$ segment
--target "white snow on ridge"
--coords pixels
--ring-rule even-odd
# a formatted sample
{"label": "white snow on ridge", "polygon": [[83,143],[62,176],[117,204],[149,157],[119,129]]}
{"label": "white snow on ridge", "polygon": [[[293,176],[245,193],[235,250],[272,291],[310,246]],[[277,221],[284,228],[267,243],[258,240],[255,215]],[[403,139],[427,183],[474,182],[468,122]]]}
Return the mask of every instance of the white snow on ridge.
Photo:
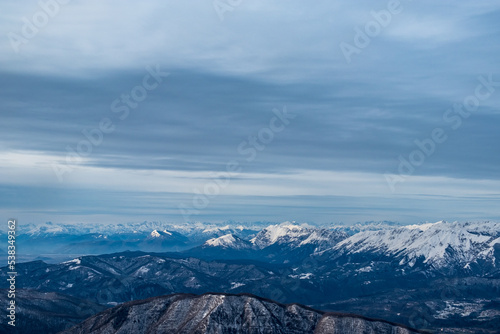
{"label": "white snow on ridge", "polygon": [[217,238],[213,238],[206,241],[204,245],[207,246],[218,247],[227,248],[240,249],[251,248],[251,245],[247,242],[236,237],[236,238],[231,234],[227,234],[225,235]]}
{"label": "white snow on ridge", "polygon": [[206,244],[212,246],[226,246],[234,244],[236,241],[236,239],[231,234],[227,234],[218,238],[213,238],[206,241]]}
{"label": "white snow on ridge", "polygon": [[292,231],[297,233],[298,232],[303,230],[303,228],[299,226],[290,224],[288,225],[272,225],[265,228],[269,237],[269,241],[272,243],[276,242],[279,238],[290,234]]}
{"label": "white snow on ridge", "polygon": [[301,226],[286,222],[282,224],[276,225],[271,225],[265,228],[259,232],[257,236],[250,240],[251,242],[259,247],[263,248],[272,244],[276,243],[280,238],[286,237],[293,240],[305,235],[309,233],[306,228]]}
{"label": "white snow on ridge", "polygon": [[54,224],[50,222],[45,223],[37,225],[28,224],[27,226],[23,226],[21,227],[21,231],[27,228],[28,230],[24,233],[34,236],[34,235],[45,234],[54,234],[66,232],[66,230],[64,227],[57,224]]}
{"label": "white snow on ridge", "polygon": [[500,243],[500,237],[498,238],[497,238],[493,240],[489,243],[489,244],[492,248],[495,244]]}
{"label": "white snow on ridge", "polygon": [[313,231],[308,237],[308,238],[301,242],[299,246],[302,246],[308,244],[315,243],[319,241],[326,241],[330,240],[326,237],[319,234],[318,231]]}
{"label": "white snow on ridge", "polygon": [[81,260],[79,258],[75,258],[75,259],[63,262],[61,263],[64,264],[68,264],[72,263],[78,265],[82,264],[81,263]]}
{"label": "white snow on ridge", "polygon": [[404,227],[408,229],[418,229],[422,231],[424,231],[428,229],[437,224],[445,223],[442,221],[438,221],[440,222],[433,223],[419,224],[403,226]]}
{"label": "white snow on ridge", "polygon": [[263,249],[272,245],[277,245],[286,246],[292,249],[301,247],[307,245],[315,245],[317,251],[327,249],[333,247],[339,241],[346,238],[348,236],[345,232],[337,230],[325,229],[311,226],[306,224],[298,225],[288,222],[277,225],[271,225],[261,230],[250,242],[254,244],[257,248]]}
{"label": "white snow on ridge", "polygon": [[345,250],[349,253],[374,252],[392,255],[397,254],[403,258],[399,264],[405,264],[414,265],[417,257],[424,256],[424,263],[432,263],[436,265],[442,265],[445,261],[447,248],[453,250],[453,256],[464,263],[470,263],[479,258],[490,258],[493,253],[492,245],[500,240],[500,223],[455,223],[437,222],[438,223],[402,227],[391,230],[369,231],[358,233],[338,243],[333,250]]}
{"label": "white snow on ridge", "polygon": [[164,237],[165,236],[167,235],[172,236],[172,233],[166,230],[166,229],[160,232],[159,231],[155,229],[150,234],[151,237],[153,238],[157,238],[162,237],[162,233]]}
{"label": "white snow on ridge", "polygon": [[228,225],[221,227],[206,228],[201,232],[204,233],[209,233],[221,231],[225,231],[230,229],[232,228]]}
{"label": "white snow on ridge", "polygon": [[243,225],[239,223],[237,227],[231,223],[221,227],[219,224],[211,223],[192,223],[178,224],[150,221],[143,221],[145,222],[109,224],[96,224],[86,225],[53,223],[49,222],[41,224],[25,224],[19,225],[19,234],[28,234],[34,236],[39,236],[55,234],[64,234],[79,235],[93,233],[97,233],[105,235],[133,233],[138,234],[138,233],[150,235],[151,231],[155,230],[161,234],[161,231],[168,234],[174,231],[189,236],[202,234],[204,230],[205,233],[235,230],[242,231],[246,229],[254,230],[257,232],[264,226],[257,224],[253,224]]}

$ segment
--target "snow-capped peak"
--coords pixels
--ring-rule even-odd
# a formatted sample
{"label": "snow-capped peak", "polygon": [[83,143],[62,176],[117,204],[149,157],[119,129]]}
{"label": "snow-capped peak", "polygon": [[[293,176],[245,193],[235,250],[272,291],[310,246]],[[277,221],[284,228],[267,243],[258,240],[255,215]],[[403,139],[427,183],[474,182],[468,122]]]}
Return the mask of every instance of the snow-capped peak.
{"label": "snow-capped peak", "polygon": [[249,248],[251,247],[250,243],[235,236],[231,234],[227,234],[220,237],[207,240],[204,245],[205,246],[217,247],[228,248],[238,249]]}
{"label": "snow-capped peak", "polygon": [[332,247],[341,240],[347,238],[347,234],[341,231],[322,229],[317,228],[307,225],[298,225],[288,222],[277,225],[271,225],[260,231],[254,238],[250,240],[254,245],[261,249],[274,245],[286,245],[291,248],[296,248],[308,245],[312,245],[317,247],[317,251]]}
{"label": "snow-capped peak", "polygon": [[447,223],[444,221],[439,221],[435,223],[418,224],[403,226],[404,227],[411,230],[412,229],[418,229],[422,231],[424,231],[438,224]]}
{"label": "snow-capped peak", "polygon": [[362,253],[366,252],[396,256],[401,259],[400,264],[413,266],[419,258],[423,257],[423,262],[439,267],[444,266],[450,261],[457,261],[465,263],[474,262],[479,259],[488,259],[492,262],[493,245],[500,235],[500,224],[487,222],[479,223],[463,223],[457,222],[449,223],[442,221],[436,223],[419,225],[407,226],[391,230],[367,231],[356,234],[342,241],[335,246],[334,250],[350,253]]}
{"label": "snow-capped peak", "polygon": [[156,230],[154,230],[150,233],[151,237],[156,238],[161,236],[159,232]]}
{"label": "snow-capped peak", "polygon": [[271,225],[260,231],[256,237],[250,241],[260,247],[268,246],[275,243],[280,239],[284,237],[297,237],[304,234],[304,229],[303,227],[286,222],[278,225]]}

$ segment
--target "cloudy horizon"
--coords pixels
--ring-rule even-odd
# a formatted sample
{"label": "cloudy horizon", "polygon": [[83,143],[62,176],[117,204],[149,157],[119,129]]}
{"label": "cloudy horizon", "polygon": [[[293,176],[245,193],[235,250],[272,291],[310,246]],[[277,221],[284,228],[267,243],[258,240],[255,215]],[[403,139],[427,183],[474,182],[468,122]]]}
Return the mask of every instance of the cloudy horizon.
{"label": "cloudy horizon", "polygon": [[169,222],[204,221],[290,221],[320,223],[384,220],[412,223],[445,220],[500,220],[499,120],[500,116],[499,26],[500,4],[491,0],[477,3],[414,1],[361,1],[354,4],[321,0],[312,4],[299,1],[267,3],[263,1],[199,1],[188,4],[170,1],[125,5],[121,2],[31,1],[5,4],[1,17],[0,74],[2,116],[0,148],[0,212],[26,223],[92,223],[154,220]]}

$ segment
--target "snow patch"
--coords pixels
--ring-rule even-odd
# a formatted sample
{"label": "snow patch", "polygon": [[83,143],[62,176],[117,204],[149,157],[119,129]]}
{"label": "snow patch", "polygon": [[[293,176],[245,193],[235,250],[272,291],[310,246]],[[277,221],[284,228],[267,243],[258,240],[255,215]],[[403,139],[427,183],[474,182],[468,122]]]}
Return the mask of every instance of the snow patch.
{"label": "snow patch", "polygon": [[235,282],[231,282],[231,288],[229,289],[234,289],[242,286],[246,286],[245,285],[244,283]]}
{"label": "snow patch", "polygon": [[202,231],[202,233],[210,233],[214,232],[230,230],[232,228],[228,225],[227,225],[223,227],[219,227],[207,228]]}
{"label": "snow patch", "polygon": [[250,245],[246,242],[236,237],[231,234],[227,234],[220,237],[207,240],[204,245],[206,246],[215,247],[229,248],[236,249],[241,249],[250,248]]}
{"label": "snow patch", "polygon": [[358,272],[369,272],[373,271],[373,268],[369,266],[368,266],[355,270]]}
{"label": "snow patch", "polygon": [[150,269],[145,266],[143,266],[139,268],[136,272],[136,274],[144,274],[148,273]]}
{"label": "snow patch", "polygon": [[74,264],[79,265],[81,264],[81,260],[78,258],[68,261],[62,262],[64,264]]}
{"label": "snow patch", "polygon": [[235,243],[237,241],[236,240],[232,234],[228,234],[217,238],[214,238],[207,240],[205,244],[211,246],[217,247],[218,246],[229,246]]}

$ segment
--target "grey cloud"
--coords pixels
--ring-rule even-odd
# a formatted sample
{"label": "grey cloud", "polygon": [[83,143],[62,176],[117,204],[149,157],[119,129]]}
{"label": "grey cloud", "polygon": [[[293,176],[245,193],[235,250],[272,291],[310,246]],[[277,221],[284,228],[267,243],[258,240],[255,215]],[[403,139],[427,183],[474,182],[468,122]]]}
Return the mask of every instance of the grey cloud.
{"label": "grey cloud", "polygon": [[[491,74],[499,81],[499,5],[492,0],[476,4],[448,1],[439,5],[429,1],[404,3],[404,10],[348,64],[338,45],[343,42],[353,43],[354,28],[371,20],[370,11],[384,9],[387,3],[366,1],[352,4],[323,1],[307,4],[298,1],[270,3],[260,1],[244,3],[220,22],[212,7],[204,1],[190,6],[174,2],[154,2],[126,7],[117,2],[102,4],[90,0],[84,4],[69,5],[18,54],[13,53],[6,40],[1,46],[0,85],[1,124],[0,145],[6,150],[27,150],[64,156],[67,144],[74,147],[83,139],[82,130],[95,128],[104,117],[111,118],[116,128],[113,133],[105,135],[102,145],[94,148],[88,164],[96,167],[124,169],[158,169],[178,171],[221,171],[230,159],[241,159],[245,173],[290,173],[297,169],[377,173],[393,172],[398,168],[398,155],[408,156],[416,147],[414,140],[427,138],[435,127],[444,128],[449,137],[414,175],[500,180],[497,127],[499,116],[500,88],[455,132],[443,119],[444,111],[474,92],[479,75]],[[252,163],[247,163],[238,152],[239,144],[269,124],[273,108],[284,107],[297,116]],[[172,74],[123,120],[109,108],[112,102],[141,82],[147,67],[157,65]],[[10,6],[1,15],[0,33],[5,34],[20,27],[19,15],[29,15],[39,7],[34,3]],[[341,212],[356,214],[358,207],[345,204]],[[92,203],[81,201],[81,211],[90,210]],[[223,206],[208,218],[223,214]],[[370,202],[370,209],[376,212],[378,203]],[[120,198],[117,194],[110,194],[114,201]],[[304,198],[304,202],[311,206],[313,201]],[[274,210],[268,216],[279,217]]]}

